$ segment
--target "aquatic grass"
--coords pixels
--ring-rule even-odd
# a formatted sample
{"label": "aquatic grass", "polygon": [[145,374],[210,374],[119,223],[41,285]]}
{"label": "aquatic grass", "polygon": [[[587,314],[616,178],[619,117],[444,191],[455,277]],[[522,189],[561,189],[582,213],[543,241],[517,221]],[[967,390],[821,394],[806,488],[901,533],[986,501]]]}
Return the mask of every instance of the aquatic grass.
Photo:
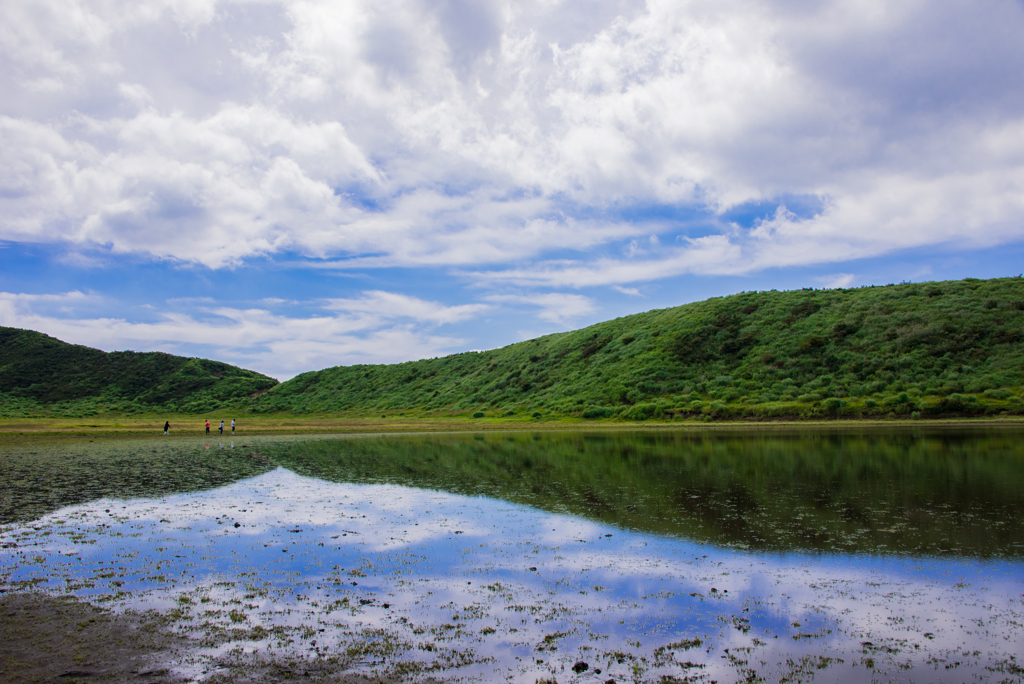
{"label": "aquatic grass", "polygon": [[29,520],[61,507],[105,497],[132,498],[214,488],[273,469],[274,464],[262,458],[252,448],[252,439],[238,443],[135,438],[123,440],[30,439],[0,444],[0,524],[21,520]]}

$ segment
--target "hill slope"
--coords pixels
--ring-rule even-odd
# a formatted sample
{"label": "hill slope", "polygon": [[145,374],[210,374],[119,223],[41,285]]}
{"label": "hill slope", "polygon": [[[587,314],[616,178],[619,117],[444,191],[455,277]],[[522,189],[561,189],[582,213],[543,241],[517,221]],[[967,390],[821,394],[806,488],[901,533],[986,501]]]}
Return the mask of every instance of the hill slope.
{"label": "hill slope", "polygon": [[299,375],[249,402],[250,410],[257,412],[483,412],[486,416],[532,412],[635,419],[667,415],[701,416],[706,418],[847,415],[963,415],[1022,411],[1020,392],[1024,379],[1024,278],[907,284],[850,289],[750,292],[624,317],[571,332],[551,335],[491,351],[391,365],[337,367]]}
{"label": "hill slope", "polygon": [[0,415],[37,414],[41,411],[47,414],[88,415],[99,410],[133,413],[159,409],[177,412],[199,412],[215,406],[237,406],[255,392],[268,389],[278,384],[275,379],[227,364],[203,359],[181,357],[159,352],[142,353],[129,351],[108,353],[84,346],[69,344],[37,332],[0,326]]}

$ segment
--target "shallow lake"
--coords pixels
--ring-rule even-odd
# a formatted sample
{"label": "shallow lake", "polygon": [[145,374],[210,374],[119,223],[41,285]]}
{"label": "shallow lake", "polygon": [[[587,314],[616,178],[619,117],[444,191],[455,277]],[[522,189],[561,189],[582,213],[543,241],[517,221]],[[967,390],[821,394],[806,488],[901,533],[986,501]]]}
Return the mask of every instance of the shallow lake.
{"label": "shallow lake", "polygon": [[0,589],[74,595],[117,611],[158,610],[195,645],[174,664],[177,672],[200,680],[278,662],[281,675],[360,672],[389,679],[609,681],[1022,681],[1024,636],[1024,430],[908,428],[822,431],[670,431],[508,433],[297,438],[85,440],[29,440],[0,446]]}

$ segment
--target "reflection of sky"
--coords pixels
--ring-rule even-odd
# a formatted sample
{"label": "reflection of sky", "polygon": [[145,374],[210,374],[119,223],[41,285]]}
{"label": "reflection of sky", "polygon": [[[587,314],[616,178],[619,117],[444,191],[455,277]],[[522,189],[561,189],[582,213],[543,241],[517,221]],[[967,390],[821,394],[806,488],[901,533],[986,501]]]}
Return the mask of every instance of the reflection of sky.
{"label": "reflection of sky", "polygon": [[[772,680],[809,663],[827,666],[826,679],[870,680],[869,657],[881,673],[953,682],[1010,663],[1011,655],[1024,651],[1024,566],[1019,562],[754,554],[635,533],[491,499],[389,485],[334,484],[280,470],[210,492],[131,501],[104,500],[62,510],[27,525],[4,527],[0,536],[0,576],[9,589],[37,579],[50,591],[68,591],[109,605],[181,610],[180,626],[194,631],[236,630],[229,642],[202,651],[209,658],[238,646],[272,653],[281,648],[312,657],[336,651],[368,629],[383,629],[403,644],[399,657],[430,663],[472,648],[474,662],[444,672],[483,676],[499,671],[523,682],[545,676],[574,677],[571,666],[580,659],[609,677],[631,680],[635,663],[647,678],[701,674],[720,681],[740,679],[749,668]],[[257,626],[290,630],[291,643],[239,631]],[[385,659],[368,658],[357,669],[384,673]],[[658,651],[659,647],[697,637],[702,646]]]}

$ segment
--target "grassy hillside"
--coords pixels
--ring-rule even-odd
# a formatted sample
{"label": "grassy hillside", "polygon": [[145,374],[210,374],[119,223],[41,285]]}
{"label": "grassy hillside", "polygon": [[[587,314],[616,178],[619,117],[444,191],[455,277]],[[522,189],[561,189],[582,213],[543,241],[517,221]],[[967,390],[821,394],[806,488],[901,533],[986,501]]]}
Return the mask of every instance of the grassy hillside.
{"label": "grassy hillside", "polygon": [[891,285],[853,289],[751,292],[616,319],[573,332],[551,335],[495,350],[392,365],[336,367],[299,376],[248,402],[251,412],[471,413],[485,416],[572,414],[587,418],[616,417],[632,420],[660,417],[694,417],[708,420],[732,417],[921,416],[1024,413],[1021,395],[1024,375],[1024,278]]}
{"label": "grassy hillside", "polygon": [[108,411],[130,414],[154,410],[193,413],[219,406],[238,406],[247,401],[250,394],[278,385],[275,379],[220,362],[176,356],[159,352],[141,353],[129,351],[108,353],[80,345],[72,345],[37,332],[0,326],[0,415],[88,415]]}
{"label": "grassy hillside", "polygon": [[227,364],[160,353],[104,352],[23,330],[0,328],[0,416],[79,416],[160,412],[194,415],[226,408],[233,413],[441,416],[455,414],[493,418],[570,416],[624,420],[681,419],[961,416],[1024,413],[1024,278],[895,285],[854,289],[751,292],[616,319],[573,332],[551,335],[496,350],[390,365],[336,367],[300,375],[286,383]]}

